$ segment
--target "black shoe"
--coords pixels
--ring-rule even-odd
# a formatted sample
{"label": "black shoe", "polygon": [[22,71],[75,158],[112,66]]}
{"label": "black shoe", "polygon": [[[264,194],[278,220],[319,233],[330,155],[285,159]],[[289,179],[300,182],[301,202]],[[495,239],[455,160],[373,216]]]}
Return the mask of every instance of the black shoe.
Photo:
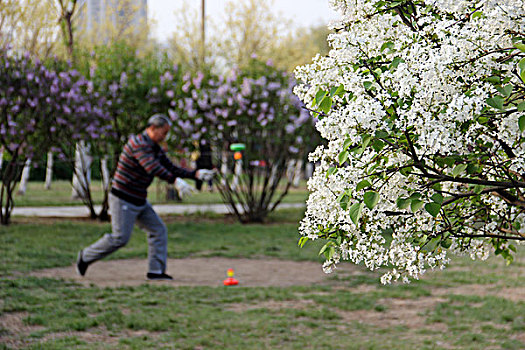
{"label": "black shoe", "polygon": [[159,274],[153,273],[147,273],[147,279],[150,280],[173,280],[172,276],[169,275],[164,273]]}
{"label": "black shoe", "polygon": [[89,265],[89,263],[86,263],[82,258],[82,254],[83,250],[79,251],[76,263],[76,268],[77,272],[80,276],[84,276],[86,272]]}

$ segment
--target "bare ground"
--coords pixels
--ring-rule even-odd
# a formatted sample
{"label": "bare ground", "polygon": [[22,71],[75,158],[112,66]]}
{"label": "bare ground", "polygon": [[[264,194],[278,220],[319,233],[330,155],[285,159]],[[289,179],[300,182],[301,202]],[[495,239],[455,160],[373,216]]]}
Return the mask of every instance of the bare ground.
{"label": "bare ground", "polygon": [[[100,261],[90,266],[84,277],[77,275],[74,266],[41,270],[33,272],[32,276],[69,279],[87,285],[93,284],[102,287],[133,286],[145,283],[160,283],[175,286],[221,286],[227,275],[227,270],[231,268],[235,271],[235,278],[239,281],[239,285],[247,287],[266,286],[278,286],[309,285],[325,281],[331,276],[323,273],[320,262],[305,262],[285,261],[274,259],[234,259],[214,257],[212,258],[202,258],[168,259],[168,272],[174,277],[174,281],[147,282],[145,278],[147,270],[147,261],[143,259],[135,259]],[[349,265],[341,269],[348,273],[359,269]]]}
{"label": "bare ground", "polygon": [[[150,283],[178,286],[221,286],[226,276],[227,269],[233,268],[240,286],[251,287],[282,286],[322,284],[329,282],[330,275],[323,274],[320,263],[285,261],[274,259],[234,259],[215,257],[203,258],[169,259],[167,272],[173,275],[174,281],[150,282],[146,281],[147,263],[146,259],[108,260],[100,261],[90,266],[85,277],[77,276],[74,266],[33,271],[32,276],[59,278],[73,280],[81,284],[105,287],[131,286]],[[430,296],[411,299],[385,298],[379,302],[387,308],[381,311],[376,310],[336,311],[342,318],[341,326],[345,327],[355,322],[382,328],[398,325],[407,328],[412,335],[420,337],[419,333],[414,333],[419,329],[447,332],[447,325],[439,323],[427,324],[425,314],[430,310],[434,309],[438,303],[445,301],[448,295],[454,294],[469,295],[493,295],[515,301],[525,301],[525,291],[521,288],[515,288],[493,284],[465,284],[454,287],[432,287]],[[24,313],[9,313],[0,316],[0,329],[7,330],[7,334],[0,335],[0,342],[18,349],[28,345],[32,342],[26,336],[41,329],[37,326],[28,326],[23,321],[28,315]],[[115,335],[102,328],[97,328],[84,332],[52,333],[46,335],[44,340],[57,339],[67,336],[76,336],[88,342],[101,342],[115,345],[123,334]],[[242,312],[256,307],[270,309],[294,308],[301,309],[309,307],[313,301],[300,299],[293,301],[272,301],[254,304],[232,304],[228,309],[235,312]],[[341,264],[334,274],[342,276],[357,275],[364,273],[364,269],[351,264]],[[368,293],[382,287],[366,284],[350,288],[353,293]],[[514,272],[522,277],[524,268],[520,266]],[[438,345],[443,348],[454,348],[444,341]],[[517,340],[525,342],[524,336],[517,336]],[[155,333],[140,331],[154,337]],[[130,330],[128,336],[138,335]],[[344,286],[335,286],[335,288],[349,288]]]}

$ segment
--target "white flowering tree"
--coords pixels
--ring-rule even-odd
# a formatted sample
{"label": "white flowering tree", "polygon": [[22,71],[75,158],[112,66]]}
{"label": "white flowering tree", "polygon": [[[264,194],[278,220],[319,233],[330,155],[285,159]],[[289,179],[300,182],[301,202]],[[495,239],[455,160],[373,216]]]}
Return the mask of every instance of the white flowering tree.
{"label": "white flowering tree", "polygon": [[464,252],[475,258],[485,259],[491,252],[511,262],[515,243],[525,241],[525,145],[523,135],[525,128],[525,0],[333,0],[332,5],[343,15],[329,39],[332,49],[327,57],[316,57],[310,65],[297,68],[296,75],[301,82],[295,91],[308,107],[321,115],[317,127],[328,146],[319,147],[309,157],[320,164],[308,185],[311,192],[300,228],[301,233],[300,246],[310,239],[327,239],[322,251],[326,257],[325,271],[331,271],[341,259],[363,264],[372,270],[387,267],[381,282],[416,279],[429,268],[442,268],[448,263],[447,252]]}

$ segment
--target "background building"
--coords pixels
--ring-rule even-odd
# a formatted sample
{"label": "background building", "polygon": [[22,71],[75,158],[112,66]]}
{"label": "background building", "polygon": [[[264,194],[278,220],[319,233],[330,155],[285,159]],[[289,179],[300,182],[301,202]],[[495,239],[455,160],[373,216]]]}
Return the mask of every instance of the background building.
{"label": "background building", "polygon": [[79,8],[78,15],[79,17],[80,29],[89,32],[98,27],[99,28],[107,22],[107,21],[116,26],[124,22],[126,26],[139,28],[139,25],[147,23],[147,0],[79,0],[78,4]]}

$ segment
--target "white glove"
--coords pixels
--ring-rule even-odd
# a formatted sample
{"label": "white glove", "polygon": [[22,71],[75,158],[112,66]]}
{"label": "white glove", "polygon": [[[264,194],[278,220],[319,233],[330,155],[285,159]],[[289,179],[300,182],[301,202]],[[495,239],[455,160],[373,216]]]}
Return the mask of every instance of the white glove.
{"label": "white glove", "polygon": [[178,193],[180,198],[184,198],[184,197],[192,195],[194,191],[195,191],[193,187],[191,186],[185,181],[179,178],[176,178],[174,185]]}
{"label": "white glove", "polygon": [[200,169],[196,172],[195,178],[196,177],[197,180],[206,181],[212,180],[216,173],[216,170]]}

